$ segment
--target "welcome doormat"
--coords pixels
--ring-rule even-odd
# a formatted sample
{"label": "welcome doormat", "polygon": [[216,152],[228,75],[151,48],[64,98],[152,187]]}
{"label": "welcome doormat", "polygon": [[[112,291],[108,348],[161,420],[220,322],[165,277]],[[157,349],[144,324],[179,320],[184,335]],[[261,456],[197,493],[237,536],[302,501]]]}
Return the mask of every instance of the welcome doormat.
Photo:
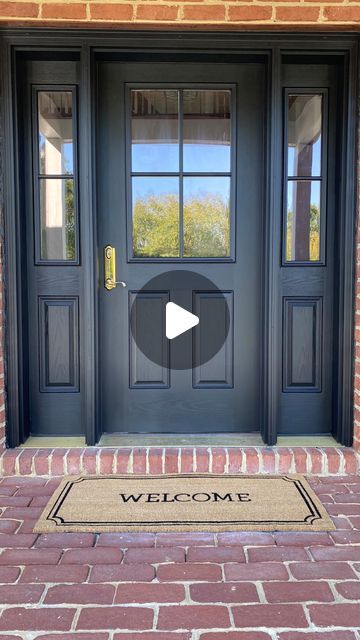
{"label": "welcome doormat", "polygon": [[264,476],[196,474],[179,474],[152,476],[72,476],[64,478],[47,505],[35,527],[35,533],[63,531],[68,532],[125,532],[136,531],[175,532],[195,530],[220,531],[231,530],[287,530],[302,531],[333,530],[334,526],[325,509],[305,479],[299,475]]}

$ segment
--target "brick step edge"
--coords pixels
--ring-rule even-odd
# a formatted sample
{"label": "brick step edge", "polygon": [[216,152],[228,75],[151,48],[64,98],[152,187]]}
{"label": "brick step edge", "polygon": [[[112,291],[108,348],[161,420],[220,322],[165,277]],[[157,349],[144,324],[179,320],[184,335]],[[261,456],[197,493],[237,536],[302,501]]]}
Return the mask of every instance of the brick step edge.
{"label": "brick step edge", "polygon": [[148,447],[135,448],[86,447],[67,449],[41,449],[19,448],[6,450],[0,457],[0,475],[43,476],[50,477],[74,474],[95,474],[102,475],[127,473],[132,474],[197,473],[214,473],[225,474],[302,473],[310,475],[337,476],[356,475],[360,474],[360,454],[351,448],[277,447]]}

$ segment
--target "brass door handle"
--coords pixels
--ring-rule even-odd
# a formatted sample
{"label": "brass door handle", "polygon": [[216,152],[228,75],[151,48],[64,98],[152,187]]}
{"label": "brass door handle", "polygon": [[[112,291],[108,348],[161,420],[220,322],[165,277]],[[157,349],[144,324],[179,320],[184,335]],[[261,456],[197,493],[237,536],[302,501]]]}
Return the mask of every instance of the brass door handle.
{"label": "brass door handle", "polygon": [[109,291],[113,289],[118,285],[126,288],[126,283],[122,281],[116,281],[116,252],[115,248],[110,245],[104,246],[104,287]]}

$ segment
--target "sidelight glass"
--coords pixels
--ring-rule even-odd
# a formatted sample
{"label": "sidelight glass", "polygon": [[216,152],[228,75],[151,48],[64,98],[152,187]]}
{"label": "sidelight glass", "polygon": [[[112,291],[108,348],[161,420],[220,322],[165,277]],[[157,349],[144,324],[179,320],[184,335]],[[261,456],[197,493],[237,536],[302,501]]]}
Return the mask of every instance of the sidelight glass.
{"label": "sidelight glass", "polygon": [[303,181],[288,181],[286,236],[286,257],[287,261],[320,261],[320,182],[307,180]]}
{"label": "sidelight glass", "polygon": [[37,167],[37,173],[34,177],[37,197],[37,220],[35,226],[37,235],[36,248],[36,259],[41,261],[58,262],[77,262],[77,231],[75,166],[74,111],[75,107],[74,90],[70,89],[57,89],[52,88],[48,90],[35,90],[37,115],[37,132],[36,130],[38,160]]}
{"label": "sidelight glass", "polygon": [[303,176],[308,177],[321,175],[321,155],[322,133],[322,95],[288,95],[288,175],[296,177]]}
{"label": "sidelight glass", "polygon": [[185,257],[230,257],[230,177],[184,177],[183,235],[183,249]]}
{"label": "sidelight glass", "polygon": [[183,127],[184,141],[184,156],[183,160],[185,172],[230,172],[230,166],[231,114],[230,116],[231,90],[204,90],[183,90],[183,103],[184,123]]}
{"label": "sidelight glass", "polygon": [[324,177],[322,164],[323,148],[323,107],[324,95],[320,93],[298,93],[292,92],[287,95],[287,182],[285,202],[286,206],[284,219],[285,229],[284,235],[285,239],[284,256],[287,263],[315,263],[322,261],[323,206],[322,199]]}
{"label": "sidelight glass", "polygon": [[128,253],[135,259],[192,259],[211,258],[226,259],[231,258],[231,211],[230,185],[232,177],[231,154],[231,111],[232,89],[200,89],[180,87],[176,88],[142,88],[130,90],[130,133],[128,137],[130,145],[131,170],[129,178],[131,201],[131,222],[132,236]]}
{"label": "sidelight glass", "polygon": [[164,258],[169,257],[179,257],[179,180],[175,177],[143,177],[132,177],[132,218],[133,240],[133,253],[134,257]]}
{"label": "sidelight glass", "polygon": [[179,170],[179,94],[177,90],[156,89],[152,90],[132,90],[131,95],[131,140],[132,168],[133,172],[171,172]]}
{"label": "sidelight glass", "polygon": [[73,174],[73,138],[72,91],[38,91],[38,117],[39,155],[40,173],[46,175],[54,175]]}
{"label": "sidelight glass", "polygon": [[60,179],[54,178],[40,179],[40,210],[41,232],[41,256],[43,260],[60,261],[72,261],[76,260],[75,239],[76,230],[75,225],[74,186],[74,180],[71,178]]}

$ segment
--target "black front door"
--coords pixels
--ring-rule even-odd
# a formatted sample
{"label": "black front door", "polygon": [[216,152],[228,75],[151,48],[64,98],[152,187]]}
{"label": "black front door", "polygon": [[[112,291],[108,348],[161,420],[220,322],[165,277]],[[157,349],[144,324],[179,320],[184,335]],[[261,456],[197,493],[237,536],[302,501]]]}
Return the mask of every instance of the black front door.
{"label": "black front door", "polygon": [[[220,54],[216,62],[183,53],[176,63],[156,54],[156,62],[120,61],[120,54],[101,53],[89,73],[94,83],[94,100],[87,99],[77,52],[63,60],[59,56],[21,58],[17,75],[18,103],[18,236],[16,271],[21,288],[21,333],[9,333],[9,343],[18,341],[23,350],[21,374],[24,380],[22,435],[77,435],[87,431],[88,442],[94,443],[102,432],[260,432],[268,438],[270,421],[281,434],[337,433],[342,408],[340,383],[348,368],[348,354],[341,351],[350,296],[350,221],[344,222],[345,175],[344,145],[347,104],[341,105],[342,81],[339,66],[285,56],[270,98],[269,69],[265,57],[242,55],[223,63]],[[198,326],[171,340],[165,336],[165,307],[170,301],[201,318]],[[127,285],[109,286],[104,256],[115,256],[116,278]]]}
{"label": "black front door", "polygon": [[[263,64],[147,64],[107,62],[99,64],[97,94],[97,200],[99,251],[99,292],[101,422],[104,432],[247,432],[260,430],[263,223],[264,209],[264,163],[265,77]],[[170,341],[165,337],[164,308],[170,300],[200,317],[200,326]],[[109,245],[116,249],[116,277],[127,284],[109,290],[105,289],[104,248]],[[146,335],[152,347],[145,353],[130,326],[130,318],[137,331]],[[218,341],[221,347],[208,358],[204,355],[211,341]]]}

